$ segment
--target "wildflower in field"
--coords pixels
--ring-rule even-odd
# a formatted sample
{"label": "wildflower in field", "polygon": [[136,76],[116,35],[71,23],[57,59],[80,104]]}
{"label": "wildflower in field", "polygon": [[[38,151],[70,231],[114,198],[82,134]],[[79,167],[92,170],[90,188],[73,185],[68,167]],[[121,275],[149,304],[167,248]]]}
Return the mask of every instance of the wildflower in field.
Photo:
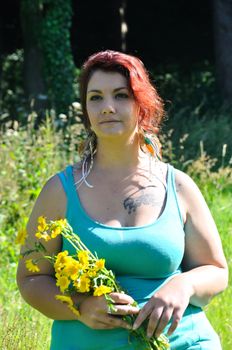
{"label": "wildflower in field", "polygon": [[17,245],[18,244],[23,245],[25,244],[25,241],[27,237],[27,232],[25,228],[19,230],[15,241]]}
{"label": "wildflower in field", "polygon": [[26,260],[25,264],[27,269],[32,272],[39,272],[40,270],[38,266],[32,259],[27,259],[29,260]]}

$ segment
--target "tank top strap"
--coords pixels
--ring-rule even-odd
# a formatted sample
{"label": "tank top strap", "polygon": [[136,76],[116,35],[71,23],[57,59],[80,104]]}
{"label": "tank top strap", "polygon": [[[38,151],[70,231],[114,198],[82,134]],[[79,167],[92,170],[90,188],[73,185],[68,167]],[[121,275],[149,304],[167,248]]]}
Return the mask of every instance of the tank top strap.
{"label": "tank top strap", "polygon": [[168,164],[168,170],[167,183],[168,199],[169,205],[173,208],[171,209],[176,209],[177,213],[181,222],[182,226],[184,226],[183,218],[182,215],[178,198],[176,189],[175,176],[175,169],[172,165]]}

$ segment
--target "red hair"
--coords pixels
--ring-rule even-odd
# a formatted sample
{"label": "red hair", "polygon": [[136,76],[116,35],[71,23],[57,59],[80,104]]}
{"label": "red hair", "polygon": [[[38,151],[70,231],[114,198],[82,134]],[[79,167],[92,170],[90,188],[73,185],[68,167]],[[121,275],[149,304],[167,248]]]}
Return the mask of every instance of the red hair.
{"label": "red hair", "polygon": [[85,117],[84,122],[87,129],[91,128],[87,113],[86,104],[87,85],[94,71],[98,70],[119,72],[126,77],[129,86],[139,107],[139,126],[148,132],[157,133],[164,114],[163,102],[155,88],[150,81],[148,72],[140,59],[134,56],[111,50],[105,50],[91,55],[85,62],[82,67],[80,83],[80,95],[83,113]]}

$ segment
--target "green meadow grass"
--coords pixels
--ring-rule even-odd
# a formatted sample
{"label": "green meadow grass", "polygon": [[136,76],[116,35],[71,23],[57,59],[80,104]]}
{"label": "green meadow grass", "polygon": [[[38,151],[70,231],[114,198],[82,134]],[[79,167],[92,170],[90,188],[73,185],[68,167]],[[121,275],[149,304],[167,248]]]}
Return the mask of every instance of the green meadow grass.
{"label": "green meadow grass", "polygon": [[224,292],[213,299],[206,309],[207,315],[222,340],[223,350],[228,350],[232,349],[232,310],[231,306],[232,294],[232,277],[231,279],[232,271],[232,203],[232,191],[231,191],[223,195],[218,195],[213,198],[212,203],[210,207],[213,215],[217,224],[220,234],[224,250],[227,260],[229,267],[230,274],[229,281],[229,286]]}
{"label": "green meadow grass", "polygon": [[[74,136],[70,137],[54,130],[52,124],[48,120],[39,130],[35,131],[30,128],[1,134],[0,145],[0,163],[6,165],[0,168],[0,182],[1,186],[0,197],[0,264],[1,268],[0,281],[0,350],[45,350],[49,349],[51,325],[52,321],[33,309],[23,301],[18,291],[15,278],[19,248],[14,242],[18,229],[24,226],[33,204],[42,186],[49,177],[64,167],[64,165],[75,161],[77,141]],[[232,204],[231,200],[232,188],[231,168],[229,166],[214,170],[212,160],[203,155],[197,159],[189,163],[185,170],[191,175],[198,184],[203,193],[215,219],[220,233],[225,253],[229,265],[230,273],[232,270]],[[210,321],[220,336],[224,350],[232,350],[231,328],[232,322],[231,306],[232,294],[232,288],[228,287],[226,291],[213,299],[211,303],[205,308]],[[68,133],[74,135],[73,130]]]}

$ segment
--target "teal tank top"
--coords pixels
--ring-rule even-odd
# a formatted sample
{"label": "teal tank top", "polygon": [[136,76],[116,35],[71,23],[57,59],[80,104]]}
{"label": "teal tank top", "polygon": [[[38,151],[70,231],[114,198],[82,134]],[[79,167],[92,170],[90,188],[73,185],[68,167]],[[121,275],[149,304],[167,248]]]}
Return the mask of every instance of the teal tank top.
{"label": "teal tank top", "polygon": [[[106,259],[106,267],[114,272],[118,281],[127,294],[131,295],[141,308],[148,301],[155,291],[175,275],[181,272],[181,263],[184,255],[185,239],[184,226],[175,187],[175,172],[173,167],[168,164],[167,185],[166,203],[162,214],[151,224],[133,227],[111,227],[92,219],[85,211],[80,201],[75,185],[72,165],[67,166],[64,172],[57,173],[61,182],[67,197],[66,217],[75,232],[92,252],[96,252],[98,257]],[[128,344],[128,331],[124,329],[102,330],[94,330],[77,321],[53,321],[51,350],[123,350],[136,349],[143,350],[143,346],[135,341]],[[200,308],[189,306],[184,315],[202,313]],[[68,250],[71,254],[75,251],[68,241],[63,240],[62,250]],[[174,345],[176,350],[181,349],[176,342],[179,336],[170,338]],[[191,315],[191,330],[193,317]],[[194,336],[191,341],[195,342]]]}

